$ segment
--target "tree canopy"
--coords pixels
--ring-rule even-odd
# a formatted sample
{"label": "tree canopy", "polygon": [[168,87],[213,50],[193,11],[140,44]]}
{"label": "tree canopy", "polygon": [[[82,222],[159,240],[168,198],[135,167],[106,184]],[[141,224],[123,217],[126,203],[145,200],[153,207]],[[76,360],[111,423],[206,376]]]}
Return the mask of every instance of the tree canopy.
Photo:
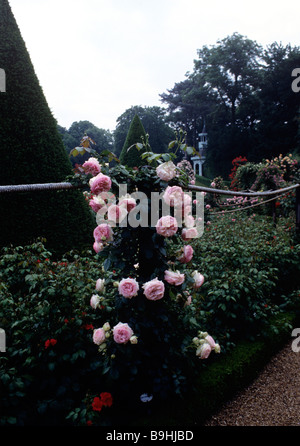
{"label": "tree canopy", "polygon": [[[77,121],[73,122],[69,129],[63,127],[58,125],[58,129],[63,141],[66,150],[68,154],[77,146],[78,146],[82,138],[85,134],[89,136],[94,142],[93,149],[100,154],[104,150],[113,151],[113,134],[108,130],[103,129],[99,128],[89,121],[85,120],[86,121]],[[87,153],[83,155],[78,155],[75,159],[70,157],[72,164],[78,163],[79,164],[83,164],[90,155]]]}
{"label": "tree canopy", "polygon": [[208,133],[208,144],[206,170],[208,176],[222,175],[227,176],[232,166],[231,161],[237,156],[247,156],[248,160],[258,161],[267,156],[283,154],[299,150],[299,135],[298,131],[299,121],[300,97],[291,88],[292,79],[291,75],[293,68],[300,66],[300,48],[282,45],[275,42],[265,48],[244,36],[234,32],[234,34],[218,41],[216,45],[204,46],[197,51],[198,57],[194,62],[194,70],[186,75],[186,79],[175,84],[173,88],[160,95],[162,102],[167,105],[168,114],[167,118],[171,126],[181,126],[186,131],[189,144],[196,146],[198,135],[201,131],[205,122]]}

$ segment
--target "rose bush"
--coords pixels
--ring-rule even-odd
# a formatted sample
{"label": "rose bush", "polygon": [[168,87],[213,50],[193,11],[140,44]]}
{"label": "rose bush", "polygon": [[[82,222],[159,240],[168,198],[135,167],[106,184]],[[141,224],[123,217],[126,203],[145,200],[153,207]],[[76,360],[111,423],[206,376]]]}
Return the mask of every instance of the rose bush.
{"label": "rose bush", "polygon": [[[157,397],[141,378],[144,374],[156,377],[157,392],[165,385],[178,379],[180,385],[188,369],[182,369],[182,361],[189,357],[194,359],[195,380],[201,371],[200,366],[218,358],[211,351],[207,359],[196,356],[198,346],[192,341],[203,326],[221,346],[221,353],[232,350],[240,340],[263,338],[267,329],[272,327],[272,317],[299,306],[299,263],[300,247],[294,235],[294,219],[281,218],[276,227],[264,216],[243,217],[240,213],[234,222],[226,215],[216,217],[206,228],[202,237],[193,243],[193,256],[189,264],[181,264],[177,259],[182,251],[180,236],[167,240],[168,262],[160,277],[172,266],[184,274],[186,268],[191,272],[200,271],[206,279],[198,290],[194,290],[192,277],[187,273],[185,282],[178,287],[165,283],[165,292],[162,299],[152,302],[142,295],[129,301],[118,293],[120,270],[110,268],[106,271],[101,261],[103,254],[70,252],[64,258],[56,259],[39,242],[27,247],[5,248],[0,257],[0,319],[7,338],[6,354],[1,353],[0,370],[1,396],[1,425],[52,424],[110,424],[116,417],[115,409],[119,406],[121,394],[127,394],[123,405],[128,408],[135,394],[128,391],[128,382],[140,383],[138,397],[140,414],[144,407],[154,404]],[[128,324],[135,333],[126,344],[117,344],[112,338],[112,328],[121,321]],[[104,392],[109,392],[112,399],[112,406],[95,405],[102,410],[93,410],[92,402]],[[93,329],[102,328],[110,336],[99,346],[93,343]],[[173,367],[174,376],[155,374],[161,365]],[[125,278],[138,271],[136,263]],[[98,303],[95,309],[90,304],[92,295]],[[169,302],[165,312],[160,304]],[[104,350],[99,352],[97,348],[106,343]],[[151,353],[148,361],[144,349]],[[194,380],[189,373],[190,384]]]}
{"label": "rose bush", "polygon": [[[143,153],[145,164],[138,169],[128,168],[117,163],[114,167],[109,167],[106,162],[100,162],[100,172],[88,180],[90,188],[90,206],[95,215],[94,249],[104,269],[102,279],[105,284],[105,292],[103,297],[110,295],[110,307],[115,309],[109,314],[100,309],[102,304],[101,296],[90,298],[90,307],[94,309],[101,321],[94,333],[94,343],[97,347],[103,363],[103,372],[106,377],[113,380],[120,392],[116,399],[119,403],[123,399],[128,405],[128,391],[133,406],[140,401],[139,396],[146,392],[154,395],[157,401],[171,394],[183,392],[188,386],[186,378],[186,369],[192,366],[198,357],[192,341],[195,330],[199,330],[202,322],[188,316],[192,298],[191,293],[195,294],[203,282],[195,279],[188,265],[194,255],[191,241],[198,236],[196,222],[192,215],[192,198],[185,190],[190,180],[187,174],[173,163],[174,153],[154,154],[148,150]],[[154,225],[151,212],[151,201],[153,192],[159,193],[162,198],[162,207]],[[148,211],[148,223],[135,226],[130,225],[131,214],[136,215],[138,211]],[[170,240],[176,240],[181,246],[176,259],[170,263],[168,245]],[[147,200],[140,208],[135,199],[137,191],[143,193]],[[106,284],[112,270],[116,271],[116,280],[108,285]],[[103,323],[109,323],[113,330],[104,332]],[[163,214],[163,206],[169,206],[168,212]],[[126,392],[122,389],[124,385],[126,381]],[[181,315],[185,308],[185,318]],[[173,333],[175,325],[178,333]],[[182,143],[177,142],[181,148]]]}
{"label": "rose bush", "polygon": [[[165,235],[157,230],[157,222],[135,227],[109,221],[108,207],[115,205],[126,209],[125,222],[133,211],[142,213],[146,207],[151,208],[150,192],[155,191],[163,196],[167,188],[175,186],[184,192],[190,178],[177,174],[167,181],[159,176],[156,163],[162,164],[175,159],[169,153],[160,155],[149,152],[143,155],[147,164],[137,169],[129,169],[117,163],[113,168],[99,158],[100,172],[93,170],[77,174],[75,181],[87,185],[86,195],[95,218],[94,244],[88,253],[67,253],[63,259],[54,259],[41,242],[31,246],[4,249],[0,261],[0,310],[1,326],[7,334],[7,353],[0,365],[1,389],[1,424],[34,424],[113,425],[118,416],[124,421],[126,416],[156,410],[164,400],[174,395],[184,395],[187,389],[192,389],[201,369],[217,358],[211,353],[227,352],[241,339],[262,338],[270,323],[270,317],[293,307],[298,294],[287,295],[299,285],[299,245],[293,235],[293,223],[284,219],[276,228],[266,219],[237,215],[234,221],[227,216],[212,217],[201,238],[184,236],[185,230],[196,228],[196,222],[189,218],[182,218],[182,224],[173,225],[171,234]],[[189,217],[194,203],[186,193],[176,189],[184,200],[170,201],[170,217]],[[148,198],[142,207],[133,197],[136,190],[144,192]],[[100,177],[98,187],[90,180],[101,173],[109,179]],[[127,184],[118,200],[119,184]]]}

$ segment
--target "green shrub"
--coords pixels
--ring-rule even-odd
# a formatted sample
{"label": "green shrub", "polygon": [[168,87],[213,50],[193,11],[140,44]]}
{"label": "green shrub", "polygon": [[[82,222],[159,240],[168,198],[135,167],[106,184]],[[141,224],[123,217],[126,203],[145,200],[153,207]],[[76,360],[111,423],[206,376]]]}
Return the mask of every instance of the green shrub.
{"label": "green shrub", "polygon": [[299,259],[300,246],[295,242],[292,228],[293,224],[288,220],[280,219],[276,229],[270,219],[257,216],[249,217],[240,212],[232,219],[232,214],[221,216],[212,220],[211,224],[206,224],[206,228],[202,237],[198,239],[195,246],[194,267],[201,271],[206,280],[201,288],[201,292],[196,305],[197,310],[204,320],[203,324],[209,332],[214,326],[214,332],[223,346],[230,346],[241,338],[254,339],[257,335],[261,335],[269,325],[270,317],[279,313],[286,304],[283,294],[299,287],[299,274],[300,270]]}
{"label": "green shrub", "polygon": [[99,265],[90,255],[81,258],[75,253],[70,254],[71,262],[67,257],[54,262],[41,241],[32,245],[15,249],[5,248],[1,257],[0,308],[1,327],[6,333],[6,352],[1,359],[0,369],[1,385],[1,424],[14,423],[19,424],[59,424],[65,421],[66,414],[80,400],[86,395],[87,377],[91,389],[94,381],[98,382],[99,359],[95,354],[95,349],[91,339],[92,335],[93,313],[89,311],[87,296],[91,295],[95,288],[94,279],[99,272]]}
{"label": "green shrub", "polygon": [[[186,423],[203,419],[255,375],[269,355],[278,348],[280,333],[289,333],[291,321],[285,312],[299,312],[299,251],[290,228],[290,221],[282,220],[276,229],[266,219],[253,217],[250,221],[232,222],[229,218],[219,219],[210,225],[198,242],[191,267],[196,267],[204,274],[206,279],[198,296],[185,314],[185,329],[193,331],[199,324],[208,329],[213,328],[222,347],[220,356],[210,357],[205,364],[195,357],[194,367],[185,369],[185,377],[192,385],[191,393],[178,397],[167,412],[155,401],[148,405],[137,404],[134,412],[131,406],[126,415],[118,412],[126,403],[119,396],[134,376],[132,365],[138,357],[129,355],[130,349],[118,358],[125,366],[121,376],[129,378],[128,382],[117,377],[118,367],[109,369],[103,375],[104,359],[92,341],[93,328],[98,327],[99,319],[115,321],[117,317],[113,304],[113,283],[120,275],[110,267],[105,277],[108,284],[101,308],[96,312],[89,306],[89,299],[95,291],[95,279],[104,277],[103,260],[90,252],[82,253],[71,252],[59,260],[53,258],[41,241],[29,246],[4,249],[0,259],[0,312],[1,328],[5,330],[7,339],[7,352],[1,355],[0,371],[1,401],[1,425],[83,424],[92,420],[96,424],[121,422],[142,425],[153,423],[175,425],[183,416]],[[93,398],[101,392],[112,392],[114,399],[113,407],[107,407],[98,414],[92,408]],[[149,361],[154,364],[163,351],[152,352]],[[294,277],[295,292],[288,293],[290,277]],[[174,323],[175,315],[163,320],[163,324]],[[179,336],[178,324],[173,336]],[[240,322],[231,316],[235,311]],[[121,307],[117,310],[121,314],[126,309]],[[244,293],[244,288],[248,288],[248,298]],[[171,335],[168,342],[175,345]],[[233,293],[236,300],[228,299]],[[181,380],[180,374],[173,379]],[[242,327],[245,322],[248,332]]]}

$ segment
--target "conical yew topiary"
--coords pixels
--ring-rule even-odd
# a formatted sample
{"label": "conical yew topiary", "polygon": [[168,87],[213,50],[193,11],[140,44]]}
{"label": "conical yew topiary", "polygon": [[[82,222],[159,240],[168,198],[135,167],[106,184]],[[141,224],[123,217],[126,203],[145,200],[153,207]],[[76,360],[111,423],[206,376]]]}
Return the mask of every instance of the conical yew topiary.
{"label": "conical yew topiary", "polygon": [[120,155],[120,162],[124,165],[131,167],[138,167],[145,164],[144,160],[142,160],[141,155],[145,150],[144,148],[139,150],[135,147],[137,143],[142,144],[146,141],[146,133],[142,123],[138,115],[136,114],[131,122],[126,138],[125,142]]}
{"label": "conical yew topiary", "polygon": [[[50,110],[34,70],[30,57],[11,9],[8,0],[0,0],[0,68],[5,71],[6,81],[6,92],[0,92],[0,185],[44,183],[64,181],[67,175],[72,174],[72,167],[57,128],[57,123]],[[48,247],[55,251],[67,251],[72,248],[80,248],[90,243],[90,233],[93,226],[88,206],[81,191],[77,190],[60,191],[9,193],[0,195],[1,219],[0,246],[29,243],[38,237],[47,238]]]}

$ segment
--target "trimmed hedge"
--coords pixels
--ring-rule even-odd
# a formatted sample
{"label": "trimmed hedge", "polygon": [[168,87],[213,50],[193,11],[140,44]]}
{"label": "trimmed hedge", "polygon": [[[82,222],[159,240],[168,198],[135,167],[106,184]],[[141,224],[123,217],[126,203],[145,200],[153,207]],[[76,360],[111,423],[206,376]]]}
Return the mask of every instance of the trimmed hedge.
{"label": "trimmed hedge", "polygon": [[[0,94],[1,119],[0,124],[0,185],[32,184],[64,181],[66,177],[72,174],[72,167],[57,129],[57,124],[48,106],[17,24],[7,0],[0,0],[0,55],[1,67],[6,71],[6,92]],[[38,237],[45,237],[48,242],[48,248],[53,251],[66,252],[75,247],[84,249],[87,245],[91,246],[91,234],[94,226],[88,206],[81,192],[77,190],[64,192],[51,191],[45,192],[17,193],[1,194],[0,199],[1,217],[0,246],[8,246],[9,242],[14,245],[31,243]]]}
{"label": "trimmed hedge", "polygon": [[201,372],[193,392],[187,395],[184,399],[177,399],[168,402],[167,407],[157,408],[146,418],[135,419],[132,425],[137,426],[200,426],[204,424],[206,420],[219,410],[226,402],[235,397],[237,393],[250,384],[255,379],[270,360],[285,344],[291,336],[291,326],[300,323],[300,307],[293,312],[283,314],[273,321],[273,326],[277,326],[278,332],[270,332],[268,337],[263,340],[249,341],[243,341],[237,344],[233,350],[225,355],[207,360],[207,365]]}
{"label": "trimmed hedge", "polygon": [[[124,165],[131,167],[138,167],[146,163],[141,159],[141,155],[145,149],[138,150],[134,145],[138,143],[143,144],[146,140],[146,133],[142,123],[138,115],[136,114],[133,119],[130,125],[123,148],[120,155],[120,162]],[[128,150],[131,146],[131,148],[128,152]]]}

